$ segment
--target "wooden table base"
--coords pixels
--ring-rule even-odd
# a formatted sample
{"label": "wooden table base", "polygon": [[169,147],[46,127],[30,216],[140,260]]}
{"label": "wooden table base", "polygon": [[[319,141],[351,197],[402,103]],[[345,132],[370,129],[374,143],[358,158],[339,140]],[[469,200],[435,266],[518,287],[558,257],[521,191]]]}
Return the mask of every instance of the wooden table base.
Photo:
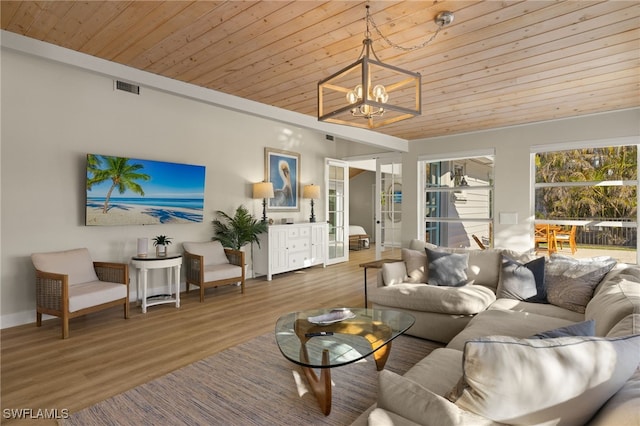
{"label": "wooden table base", "polygon": [[[330,368],[323,368],[322,367],[319,378],[311,367],[301,367],[313,392],[314,393],[322,411],[325,416],[330,414],[332,397],[332,389]],[[322,361],[324,365],[329,365],[329,351],[325,349],[322,356]]]}

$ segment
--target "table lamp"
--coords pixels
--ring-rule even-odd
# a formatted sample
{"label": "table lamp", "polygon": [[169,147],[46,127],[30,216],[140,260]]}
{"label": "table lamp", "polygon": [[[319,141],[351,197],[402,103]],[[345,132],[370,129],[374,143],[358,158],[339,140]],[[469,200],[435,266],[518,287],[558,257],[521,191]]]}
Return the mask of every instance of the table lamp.
{"label": "table lamp", "polygon": [[267,222],[266,211],[267,198],[274,198],[274,193],[273,184],[270,182],[262,182],[253,184],[253,198],[258,199],[263,198],[263,213],[262,222]]}
{"label": "table lamp", "polygon": [[310,222],[314,223],[316,220],[314,212],[314,200],[320,198],[320,187],[317,185],[312,184],[304,186],[303,191],[303,198],[311,199],[311,213]]}

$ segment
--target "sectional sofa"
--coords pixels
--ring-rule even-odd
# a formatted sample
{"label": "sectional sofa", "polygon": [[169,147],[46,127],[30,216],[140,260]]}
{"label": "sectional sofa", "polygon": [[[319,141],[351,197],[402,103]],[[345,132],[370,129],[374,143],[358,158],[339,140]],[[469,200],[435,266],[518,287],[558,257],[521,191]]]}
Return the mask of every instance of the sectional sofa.
{"label": "sectional sofa", "polygon": [[386,264],[379,273],[378,287],[369,292],[373,308],[403,310],[413,315],[417,321],[407,334],[441,342],[447,346],[433,351],[402,376],[386,371],[380,372],[378,402],[355,421],[354,425],[492,425],[496,424],[593,425],[640,425],[640,266],[622,265],[606,257],[580,260],[555,255],[549,258],[499,249],[477,250],[443,249],[415,240],[402,254],[402,262]]}

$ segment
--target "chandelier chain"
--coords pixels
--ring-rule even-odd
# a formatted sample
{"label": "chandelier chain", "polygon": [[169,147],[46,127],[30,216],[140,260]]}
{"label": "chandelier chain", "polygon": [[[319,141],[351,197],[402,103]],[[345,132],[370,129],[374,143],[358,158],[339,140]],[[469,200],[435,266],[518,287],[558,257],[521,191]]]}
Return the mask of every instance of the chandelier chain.
{"label": "chandelier chain", "polygon": [[[395,43],[391,41],[388,37],[384,35],[378,27],[373,18],[369,13],[367,8],[367,20],[370,21],[377,34],[388,44],[392,47],[400,50],[407,51],[411,51],[420,49],[427,46],[429,44],[436,38],[439,32],[440,32],[444,25],[438,24],[437,30],[433,33],[431,37],[421,44],[408,47],[402,46]],[[367,32],[369,32],[368,23],[367,24]]]}

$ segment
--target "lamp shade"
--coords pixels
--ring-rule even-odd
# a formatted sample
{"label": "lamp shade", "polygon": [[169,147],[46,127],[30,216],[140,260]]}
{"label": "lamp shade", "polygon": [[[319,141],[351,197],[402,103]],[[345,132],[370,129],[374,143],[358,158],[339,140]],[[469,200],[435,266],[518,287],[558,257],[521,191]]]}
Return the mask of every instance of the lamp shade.
{"label": "lamp shade", "polygon": [[303,191],[303,198],[310,199],[319,199],[320,197],[320,186],[318,185],[311,184],[309,185],[304,186]]}
{"label": "lamp shade", "polygon": [[259,199],[274,198],[274,193],[273,184],[270,182],[262,182],[258,183],[253,183],[253,199]]}

